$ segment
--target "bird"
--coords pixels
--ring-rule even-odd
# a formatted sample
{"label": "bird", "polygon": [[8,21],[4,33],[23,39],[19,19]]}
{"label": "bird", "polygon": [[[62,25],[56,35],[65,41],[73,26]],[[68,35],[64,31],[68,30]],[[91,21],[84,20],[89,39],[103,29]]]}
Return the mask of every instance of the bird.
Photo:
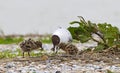
{"label": "bird", "polygon": [[42,46],[42,42],[40,41],[35,41],[30,38],[27,40],[25,40],[21,42],[20,43],[19,45],[23,53],[22,52],[23,56],[24,59],[24,52],[28,52],[29,57],[30,57],[30,53],[33,49],[34,50],[41,48],[41,50],[43,50]]}
{"label": "bird", "polygon": [[59,48],[66,52],[67,55],[77,55],[79,50],[78,49],[76,46],[70,43],[65,44],[67,43],[60,43],[58,46]]}
{"label": "bird", "polygon": [[59,28],[53,32],[52,37],[51,36],[53,46],[51,50],[52,50],[57,53],[57,52],[59,48],[57,48],[57,44],[58,45],[61,43],[68,43],[72,42],[72,37],[71,33],[66,29],[61,27]]}

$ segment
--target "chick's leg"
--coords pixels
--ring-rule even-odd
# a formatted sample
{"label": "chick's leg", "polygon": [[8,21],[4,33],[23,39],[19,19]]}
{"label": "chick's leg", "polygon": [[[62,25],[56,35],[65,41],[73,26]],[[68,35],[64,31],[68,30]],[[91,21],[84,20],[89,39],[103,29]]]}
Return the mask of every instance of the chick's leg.
{"label": "chick's leg", "polygon": [[24,52],[22,53],[23,55],[23,59],[24,57]]}
{"label": "chick's leg", "polygon": [[30,57],[30,52],[28,52],[28,56]]}

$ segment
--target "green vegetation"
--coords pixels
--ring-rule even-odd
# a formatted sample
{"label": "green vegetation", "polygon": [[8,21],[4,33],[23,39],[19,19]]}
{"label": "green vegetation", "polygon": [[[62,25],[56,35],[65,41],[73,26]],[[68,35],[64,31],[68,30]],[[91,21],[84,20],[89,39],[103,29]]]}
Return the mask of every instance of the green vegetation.
{"label": "green vegetation", "polygon": [[20,55],[22,53],[18,52],[17,54],[15,53],[10,52],[12,51],[7,50],[3,52],[0,52],[0,59],[5,58],[13,58]]}
{"label": "green vegetation", "polygon": [[[71,25],[78,24],[80,25],[77,27],[75,27],[71,26],[67,29],[71,32],[73,39],[80,41],[82,43],[86,42],[90,40],[92,40],[98,43],[98,45],[95,49],[96,51],[100,51],[111,47],[115,45],[118,47],[119,47],[120,43],[120,32],[118,28],[113,26],[110,24],[105,23],[101,23],[95,24],[97,23],[93,23],[90,21],[85,21],[85,19],[83,17],[79,16],[78,16],[80,19],[80,21],[74,21],[70,23]],[[91,35],[95,34],[102,40],[98,40],[96,39]]]}
{"label": "green vegetation", "polygon": [[50,38],[46,39],[40,39],[42,43],[51,43],[52,42]]}
{"label": "green vegetation", "polygon": [[42,40],[43,43],[51,43],[51,40]]}
{"label": "green vegetation", "polygon": [[51,43],[52,42],[51,37],[51,35],[47,35],[45,36],[44,36],[38,39],[39,40],[43,43]]}
{"label": "green vegetation", "polygon": [[22,41],[25,40],[21,37],[17,38],[13,37],[15,38],[9,37],[0,37],[0,44],[11,44],[16,43],[17,44]]}
{"label": "green vegetation", "polygon": [[114,73],[112,71],[108,70],[107,69],[107,73]]}
{"label": "green vegetation", "polygon": [[[5,52],[0,52],[0,59],[5,58],[14,58],[20,56],[22,57],[22,53],[20,49],[17,49],[17,50],[13,52],[9,50],[3,51]],[[41,51],[38,53],[34,53],[34,52],[33,50],[30,54],[32,57],[41,56],[43,53]],[[27,52],[26,54],[25,52],[25,56],[28,56]]]}
{"label": "green vegetation", "polygon": [[[24,37],[14,37],[10,36],[8,37],[0,37],[0,44],[17,44],[24,40]],[[45,36],[41,37],[39,37],[38,40],[39,40],[43,43],[51,43],[51,39],[49,38],[51,38],[49,34],[49,36],[47,35],[48,36],[43,37]]]}

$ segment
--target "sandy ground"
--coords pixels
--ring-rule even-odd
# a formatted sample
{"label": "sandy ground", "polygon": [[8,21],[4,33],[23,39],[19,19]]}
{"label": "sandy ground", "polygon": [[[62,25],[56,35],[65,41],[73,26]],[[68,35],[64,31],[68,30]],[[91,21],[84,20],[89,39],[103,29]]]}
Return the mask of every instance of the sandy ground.
{"label": "sandy ground", "polygon": [[[0,59],[0,73],[58,73],[55,71],[60,71],[62,73],[108,73],[109,71],[109,70],[115,73],[120,73],[120,60],[119,51],[115,53],[112,53],[115,51],[107,51],[103,53],[84,52],[83,52],[79,55],[77,57],[75,56],[69,57],[63,54],[59,54],[50,56],[51,55],[44,55],[37,57],[31,57],[25,56],[27,57],[23,58],[21,56],[15,57],[17,58],[7,59]],[[10,50],[15,51],[16,48],[18,48],[18,46],[14,44],[12,45],[0,45],[0,49],[1,51]],[[51,52],[50,51],[49,48],[53,47],[52,46],[51,44],[44,44],[44,48],[49,51],[47,53]],[[78,48],[81,44],[76,44]]]}

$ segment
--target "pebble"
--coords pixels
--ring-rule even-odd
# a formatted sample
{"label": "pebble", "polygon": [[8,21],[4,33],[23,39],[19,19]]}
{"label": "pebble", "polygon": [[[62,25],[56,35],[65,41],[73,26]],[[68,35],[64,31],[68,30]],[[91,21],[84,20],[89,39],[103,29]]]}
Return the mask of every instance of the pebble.
{"label": "pebble", "polygon": [[83,73],[98,73],[102,72],[104,73],[107,71],[105,70],[110,70],[117,73],[117,72],[119,73],[120,71],[120,67],[112,65],[113,66],[106,65],[96,64],[98,65],[92,64],[81,64],[74,61],[75,62],[70,62],[73,64],[68,64],[68,62],[66,62],[58,64],[52,64],[50,61],[49,65],[45,64],[44,65],[41,63],[37,63],[37,64],[36,66],[36,62],[34,62],[28,65],[29,66],[24,65],[20,62],[9,62],[4,65],[0,65],[0,70],[5,71],[7,73],[77,73],[74,71],[78,71],[79,73],[79,71]]}
{"label": "pebble", "polygon": [[15,66],[14,62],[9,62],[11,63],[7,63],[5,67],[5,68],[9,69],[8,68],[16,67]]}
{"label": "pebble", "polygon": [[[27,62],[28,61],[21,63],[23,62],[14,62],[16,61],[4,63],[3,62],[0,66],[0,73],[78,73],[76,72],[83,73],[106,73],[107,70],[109,70],[115,73],[120,73],[120,66],[118,65],[119,66],[115,65],[108,65],[103,62],[101,62],[90,64],[85,64],[81,62],[74,60],[73,60],[69,62],[65,61],[66,62],[62,62],[55,60],[44,59],[46,60],[42,62],[44,62],[45,63],[35,62],[29,62],[31,63]],[[51,48],[51,43],[50,45],[48,44],[47,44],[43,46],[47,49],[50,49],[47,46],[49,45]],[[10,51],[10,48],[3,46],[2,50],[3,48],[8,48],[7,49],[7,50],[9,49]],[[12,46],[13,49],[16,46]],[[1,52],[1,47],[0,46],[0,50]],[[6,49],[3,50],[4,51]],[[14,49],[13,51],[15,51]],[[36,53],[38,53],[37,51]],[[46,56],[45,58],[47,58]]]}
{"label": "pebble", "polygon": [[61,71],[57,71],[54,73],[61,73]]}

